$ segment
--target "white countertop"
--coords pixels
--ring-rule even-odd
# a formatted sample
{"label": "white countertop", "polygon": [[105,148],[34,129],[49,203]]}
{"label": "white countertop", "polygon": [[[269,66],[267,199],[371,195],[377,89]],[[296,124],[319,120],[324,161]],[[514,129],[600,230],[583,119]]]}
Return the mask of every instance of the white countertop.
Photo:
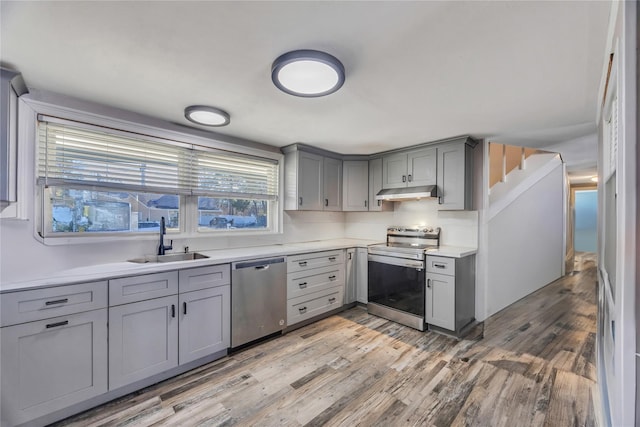
{"label": "white countertop", "polygon": [[[104,280],[119,277],[160,272],[188,268],[199,267],[267,257],[291,255],[328,250],[356,247],[366,247],[372,244],[379,244],[379,241],[359,239],[332,239],[326,240],[239,248],[197,251],[209,258],[194,260],[163,263],[149,263],[141,264],[124,261],[115,263],[100,264],[59,271],[41,279],[19,282],[0,284],[0,293],[93,281]],[[434,255],[459,258],[474,254],[478,251],[474,248],[442,246],[437,249],[427,251],[427,255]]]}

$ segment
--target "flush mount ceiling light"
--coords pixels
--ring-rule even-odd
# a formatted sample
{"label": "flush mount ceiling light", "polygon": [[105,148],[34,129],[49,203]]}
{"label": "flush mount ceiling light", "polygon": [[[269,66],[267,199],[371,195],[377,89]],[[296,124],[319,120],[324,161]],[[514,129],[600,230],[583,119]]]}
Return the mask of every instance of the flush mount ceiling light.
{"label": "flush mount ceiling light", "polygon": [[275,60],[272,66],[272,81],[279,89],[291,95],[303,97],[318,97],[328,95],[338,90],[343,84],[345,80],[345,73],[343,64],[335,57],[324,52],[312,50],[297,50],[283,54]]}
{"label": "flush mount ceiling light", "polygon": [[194,123],[201,125],[218,127],[221,126],[225,126],[230,123],[230,117],[228,113],[220,109],[212,107],[195,105],[185,108],[185,115],[186,119]]}

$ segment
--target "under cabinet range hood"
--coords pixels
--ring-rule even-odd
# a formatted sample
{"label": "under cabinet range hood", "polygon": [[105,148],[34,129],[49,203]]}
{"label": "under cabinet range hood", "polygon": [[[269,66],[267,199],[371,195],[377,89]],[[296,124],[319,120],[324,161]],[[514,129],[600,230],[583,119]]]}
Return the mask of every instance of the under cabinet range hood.
{"label": "under cabinet range hood", "polygon": [[408,187],[388,189],[383,189],[376,194],[376,200],[389,201],[400,201],[415,200],[425,198],[434,198],[438,197],[437,185],[425,185],[423,186]]}

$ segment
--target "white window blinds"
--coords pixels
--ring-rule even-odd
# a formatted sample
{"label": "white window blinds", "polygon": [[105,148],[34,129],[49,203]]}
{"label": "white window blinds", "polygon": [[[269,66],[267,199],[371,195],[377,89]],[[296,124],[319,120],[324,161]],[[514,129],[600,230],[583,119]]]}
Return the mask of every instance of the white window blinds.
{"label": "white window blinds", "polygon": [[272,200],[277,199],[278,185],[278,162],[270,159],[250,157],[183,143],[162,140],[131,133],[40,116],[39,129],[39,183],[43,185],[77,185],[161,193],[252,198]]}

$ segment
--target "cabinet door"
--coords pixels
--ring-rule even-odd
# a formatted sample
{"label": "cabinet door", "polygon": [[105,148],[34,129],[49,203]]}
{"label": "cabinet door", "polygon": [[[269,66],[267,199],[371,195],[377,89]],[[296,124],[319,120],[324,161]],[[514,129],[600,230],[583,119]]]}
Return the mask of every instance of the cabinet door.
{"label": "cabinet door", "polygon": [[471,156],[466,160],[466,146],[463,142],[456,144],[448,144],[438,148],[438,178],[437,180],[440,193],[438,209],[443,210],[458,210],[471,209],[471,185],[467,185],[467,177],[471,177],[472,171],[467,171],[468,167],[472,169]]}
{"label": "cabinet door", "polygon": [[368,252],[366,248],[356,248],[356,265],[357,271],[356,276],[357,280],[356,291],[356,300],[364,304],[368,304],[368,299],[367,295],[368,291]]}
{"label": "cabinet door", "polygon": [[350,248],[346,250],[346,261],[345,265],[346,269],[345,280],[345,286],[344,303],[348,304],[352,303],[356,301],[357,283],[357,255],[356,248]]}
{"label": "cabinet door", "polygon": [[298,154],[298,168],[297,172],[298,186],[298,210],[323,210],[323,205],[322,179],[323,173],[323,160],[322,156],[317,155],[300,151]]}
{"label": "cabinet door", "polygon": [[378,159],[374,159],[369,161],[369,211],[382,211],[382,206],[383,202],[379,200],[376,200],[376,195],[383,187],[383,162],[382,157]]}
{"label": "cabinet door", "polygon": [[436,148],[428,148],[410,152],[407,154],[408,158],[407,176],[408,186],[431,185],[436,185],[436,180],[437,152]]}
{"label": "cabinet door", "polygon": [[107,309],[101,309],[11,326],[0,329],[1,361],[1,425],[8,426],[20,424],[101,394],[107,392]]}
{"label": "cabinet door", "polygon": [[382,187],[385,189],[407,187],[407,155],[403,153],[383,157],[383,180]]}
{"label": "cabinet door", "polygon": [[117,306],[109,308],[109,386],[111,390],[168,370],[178,365],[178,322],[177,311],[178,299],[177,295]]}
{"label": "cabinet door", "polygon": [[368,192],[369,188],[369,161],[343,161],[343,200],[342,211],[367,211],[369,203],[369,196]]}
{"label": "cabinet door", "polygon": [[450,330],[455,330],[455,277],[437,274],[428,274],[427,278],[425,319],[427,323]]}
{"label": "cabinet door", "polygon": [[324,158],[323,173],[323,209],[326,211],[340,211],[342,206],[342,161],[340,160],[329,158]]}
{"label": "cabinet door", "polygon": [[226,349],[230,346],[230,286],[226,285],[197,291],[189,292],[180,295],[179,357],[179,363],[184,364],[192,361]]}

